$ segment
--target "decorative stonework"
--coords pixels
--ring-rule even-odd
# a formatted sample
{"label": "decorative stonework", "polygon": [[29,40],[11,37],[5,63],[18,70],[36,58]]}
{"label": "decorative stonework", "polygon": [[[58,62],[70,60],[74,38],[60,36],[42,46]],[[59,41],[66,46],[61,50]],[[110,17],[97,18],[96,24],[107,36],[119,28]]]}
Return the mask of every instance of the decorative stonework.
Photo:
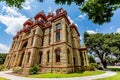
{"label": "decorative stonework", "polygon": [[12,45],[11,46],[9,53],[7,56],[4,65],[5,63],[6,68],[11,69],[9,68],[18,67],[22,67],[23,69],[23,73],[29,73],[25,71],[29,71],[30,70],[28,69],[36,64],[40,66],[40,72],[45,72],[64,73],[68,73],[85,69],[89,66],[88,58],[87,54],[87,50],[85,47],[81,47],[80,42],[80,35],[76,25],[75,24],[71,24],[67,16],[67,12],[61,8],[56,10],[56,14],[54,14],[51,12],[46,16],[43,11],[37,14],[34,18],[35,19],[28,19],[23,25],[23,29],[17,32],[18,33],[14,36]]}

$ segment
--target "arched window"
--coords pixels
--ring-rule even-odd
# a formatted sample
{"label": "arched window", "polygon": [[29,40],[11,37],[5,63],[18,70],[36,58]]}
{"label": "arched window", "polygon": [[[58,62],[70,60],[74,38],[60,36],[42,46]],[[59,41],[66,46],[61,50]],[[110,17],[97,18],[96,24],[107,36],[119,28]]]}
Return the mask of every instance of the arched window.
{"label": "arched window", "polygon": [[39,64],[41,64],[42,60],[42,52],[39,52]]}
{"label": "arched window", "polygon": [[49,63],[50,57],[49,58],[50,54],[50,51],[48,51],[47,54],[47,63]]}
{"label": "arched window", "polygon": [[22,47],[22,49],[26,48],[28,43],[28,41],[24,42],[24,43]]}
{"label": "arched window", "polygon": [[56,57],[56,62],[60,62],[60,49],[56,49],[55,51]]}
{"label": "arched window", "polygon": [[70,53],[69,49],[67,49],[67,53],[68,59],[68,64],[70,64]]}

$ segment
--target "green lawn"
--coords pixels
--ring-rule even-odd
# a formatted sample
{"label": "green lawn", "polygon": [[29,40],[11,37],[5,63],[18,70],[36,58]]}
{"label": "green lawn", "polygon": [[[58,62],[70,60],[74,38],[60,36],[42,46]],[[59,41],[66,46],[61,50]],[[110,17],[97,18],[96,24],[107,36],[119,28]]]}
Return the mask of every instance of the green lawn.
{"label": "green lawn", "polygon": [[0,76],[0,80],[7,80],[9,79],[1,78]]}
{"label": "green lawn", "polygon": [[101,74],[105,73],[105,71],[102,71],[99,70],[95,71],[82,71],[68,74],[60,74],[50,73],[40,74],[30,75],[27,77],[34,78],[60,78],[67,77],[65,78],[70,77],[76,77],[85,76],[89,76]]}
{"label": "green lawn", "polygon": [[106,78],[96,79],[99,80],[120,80],[120,72],[117,72],[117,75]]}

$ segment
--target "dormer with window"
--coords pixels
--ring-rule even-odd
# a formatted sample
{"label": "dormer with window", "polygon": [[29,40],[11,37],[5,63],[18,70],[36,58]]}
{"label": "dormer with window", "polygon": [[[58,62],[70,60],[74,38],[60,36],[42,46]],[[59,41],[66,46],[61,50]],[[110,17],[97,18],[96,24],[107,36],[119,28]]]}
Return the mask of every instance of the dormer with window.
{"label": "dormer with window", "polygon": [[42,11],[38,13],[34,18],[36,23],[38,23],[45,24],[47,20],[47,18],[44,12],[45,11]]}
{"label": "dormer with window", "polygon": [[31,27],[32,23],[33,25],[33,20],[32,19],[28,19],[23,25],[24,26],[23,29],[25,29],[29,27]]}

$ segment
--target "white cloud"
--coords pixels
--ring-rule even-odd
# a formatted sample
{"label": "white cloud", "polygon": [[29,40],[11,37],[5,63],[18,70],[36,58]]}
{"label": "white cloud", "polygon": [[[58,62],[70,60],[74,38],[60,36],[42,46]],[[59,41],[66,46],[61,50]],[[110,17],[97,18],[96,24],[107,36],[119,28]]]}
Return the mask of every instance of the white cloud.
{"label": "white cloud", "polygon": [[78,27],[77,23],[76,25],[75,23],[76,27]]}
{"label": "white cloud", "polygon": [[73,22],[73,20],[68,16],[69,21],[70,19],[71,25]]}
{"label": "white cloud", "polygon": [[8,53],[10,47],[6,45],[0,43],[0,53]]}
{"label": "white cloud", "polygon": [[30,4],[31,4],[33,0],[24,0],[26,1],[22,4],[22,8],[26,10],[30,10],[31,8]]}
{"label": "white cloud", "polygon": [[117,28],[116,31],[116,33],[120,33],[120,28]]}
{"label": "white cloud", "polygon": [[82,36],[80,36],[80,40],[82,40]]}
{"label": "white cloud", "polygon": [[86,14],[84,14],[82,15],[77,16],[82,19],[85,19]]}
{"label": "white cloud", "polygon": [[96,34],[97,32],[93,30],[87,30],[87,33],[92,34]]}
{"label": "white cloud", "polygon": [[10,34],[15,35],[17,31],[19,31],[21,28],[22,30],[23,24],[28,18],[25,18],[27,17],[18,12],[17,8],[12,7],[8,7],[4,6],[3,7],[1,11],[1,13],[6,13],[4,14],[0,14],[0,22],[4,24],[4,26],[5,24],[7,28],[5,30],[6,33]]}

